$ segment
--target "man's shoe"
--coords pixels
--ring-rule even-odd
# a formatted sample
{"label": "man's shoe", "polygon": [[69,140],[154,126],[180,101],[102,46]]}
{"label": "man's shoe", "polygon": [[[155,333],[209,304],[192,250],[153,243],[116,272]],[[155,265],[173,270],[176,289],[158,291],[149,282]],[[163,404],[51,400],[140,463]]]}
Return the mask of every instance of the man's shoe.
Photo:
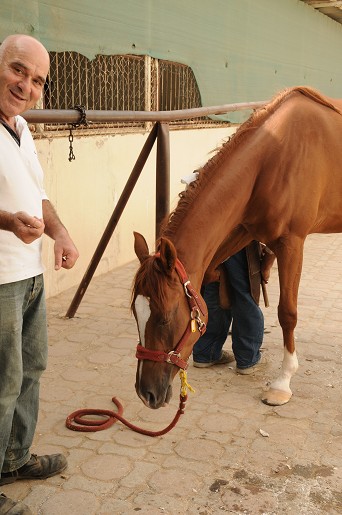
{"label": "man's shoe", "polygon": [[262,353],[260,360],[254,365],[250,367],[241,369],[237,367],[236,366],[236,370],[237,374],[242,375],[250,375],[254,373],[260,369],[260,367],[267,364],[267,360],[265,356]]}
{"label": "man's shoe", "polygon": [[194,367],[201,368],[205,368],[210,367],[214,365],[225,364],[235,361],[234,355],[231,353],[227,351],[223,350],[219,359],[211,362],[199,362],[193,361],[193,363]]}
{"label": "man's shoe", "polygon": [[7,497],[3,494],[0,494],[0,515],[33,515],[33,512],[24,504],[19,501],[15,501]]}
{"label": "man's shoe", "polygon": [[67,460],[62,454],[58,454],[39,456],[32,454],[30,460],[25,465],[14,471],[1,473],[0,485],[9,484],[18,480],[45,479],[60,473],[67,467]]}

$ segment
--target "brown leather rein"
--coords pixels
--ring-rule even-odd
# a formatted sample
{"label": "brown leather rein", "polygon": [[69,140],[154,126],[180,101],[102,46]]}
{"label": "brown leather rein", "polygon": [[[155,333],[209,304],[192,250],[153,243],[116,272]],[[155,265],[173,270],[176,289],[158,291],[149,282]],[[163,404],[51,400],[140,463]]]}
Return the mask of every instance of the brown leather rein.
{"label": "brown leather rein", "polygon": [[[188,367],[188,361],[181,358],[181,352],[187,340],[192,333],[196,332],[196,327],[202,337],[206,330],[206,323],[201,319],[201,315],[206,316],[207,314],[206,305],[192,285],[181,261],[177,257],[175,268],[181,282],[183,286],[190,310],[190,320],[180,340],[174,349],[169,352],[148,349],[141,345],[140,343],[137,345],[136,356],[139,360],[147,360],[159,362],[166,362],[177,366],[181,369],[186,370]],[[154,255],[159,257],[159,252]]]}

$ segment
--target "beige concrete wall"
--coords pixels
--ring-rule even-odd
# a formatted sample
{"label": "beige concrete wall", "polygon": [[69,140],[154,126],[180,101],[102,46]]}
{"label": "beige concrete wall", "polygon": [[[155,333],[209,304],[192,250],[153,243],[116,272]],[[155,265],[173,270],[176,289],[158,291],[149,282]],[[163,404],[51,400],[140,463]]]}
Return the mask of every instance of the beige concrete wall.
{"label": "beige concrete wall", "polygon": [[[88,137],[75,137],[73,146],[76,159],[72,162],[68,162],[69,146],[67,137],[37,140],[36,143],[40,159],[45,172],[45,187],[50,199],[70,233],[80,253],[80,257],[74,268],[69,271],[62,270],[54,272],[53,242],[44,235],[43,257],[46,268],[45,277],[47,297],[52,296],[80,283],[138,156],[147,137],[147,134],[107,135]],[[133,231],[141,232],[147,240],[151,250],[154,250],[155,210],[155,147],[148,160],[116,229],[96,271],[96,276],[135,259],[133,244]],[[178,193],[184,188],[180,181],[182,175],[187,175],[207,161],[212,156],[211,152],[234,132],[234,128],[170,131],[171,177],[170,191],[171,209],[176,205]]]}

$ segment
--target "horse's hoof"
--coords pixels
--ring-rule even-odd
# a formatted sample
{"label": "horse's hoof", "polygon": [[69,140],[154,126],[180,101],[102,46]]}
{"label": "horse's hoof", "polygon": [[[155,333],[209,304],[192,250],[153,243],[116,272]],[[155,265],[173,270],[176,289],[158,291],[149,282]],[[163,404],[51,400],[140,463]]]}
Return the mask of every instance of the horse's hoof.
{"label": "horse's hoof", "polygon": [[262,402],[268,405],[273,406],[278,406],[286,404],[290,399],[292,396],[292,392],[288,392],[280,390],[270,388],[264,395],[262,399]]}

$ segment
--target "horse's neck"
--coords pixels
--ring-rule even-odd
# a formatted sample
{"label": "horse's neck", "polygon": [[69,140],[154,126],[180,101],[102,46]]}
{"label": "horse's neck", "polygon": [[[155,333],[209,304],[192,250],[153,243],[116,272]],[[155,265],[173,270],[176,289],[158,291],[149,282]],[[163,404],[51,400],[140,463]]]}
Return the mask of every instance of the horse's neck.
{"label": "horse's neck", "polygon": [[212,260],[218,248],[221,244],[241,221],[249,200],[255,179],[249,177],[244,179],[241,172],[241,176],[231,174],[231,181],[227,176],[208,184],[206,188],[201,190],[189,207],[187,215],[172,236],[172,240],[177,250],[177,254],[187,270],[199,287],[202,282],[204,274]]}

